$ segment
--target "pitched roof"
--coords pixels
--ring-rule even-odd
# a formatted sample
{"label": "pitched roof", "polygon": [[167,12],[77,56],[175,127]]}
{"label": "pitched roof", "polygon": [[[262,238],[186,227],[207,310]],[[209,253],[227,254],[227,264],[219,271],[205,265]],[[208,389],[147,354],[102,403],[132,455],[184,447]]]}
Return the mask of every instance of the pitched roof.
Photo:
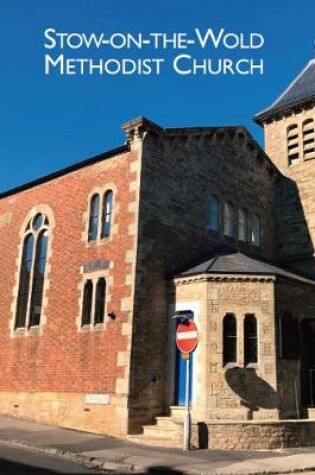
{"label": "pitched roof", "polygon": [[280,175],[280,172],[270,159],[244,126],[198,127],[165,128],[143,117],[131,120],[122,126],[127,135],[127,144],[100,154],[96,156],[84,160],[57,171],[16,187],[0,193],[0,200],[42,184],[63,176],[83,168],[124,153],[130,151],[130,146],[128,142],[128,132],[136,127],[153,131],[159,131],[168,135],[195,134],[197,136],[204,132],[215,133],[229,132],[238,133],[244,137],[258,153],[257,156],[265,161],[270,171]]}
{"label": "pitched roof", "polygon": [[315,281],[303,277],[290,271],[275,266],[255,258],[250,257],[240,252],[237,252],[233,250],[222,249],[208,259],[198,264],[183,271],[175,276],[177,278],[182,278],[200,274],[230,274],[269,275],[278,276],[298,281],[304,283],[315,285]]}
{"label": "pitched roof", "polygon": [[301,72],[279,97],[267,108],[259,113],[254,118],[256,122],[260,123],[278,113],[301,105],[306,103],[315,101],[315,59],[311,59]]}
{"label": "pitched roof", "polygon": [[119,147],[100,154],[96,156],[92,157],[76,163],[67,167],[34,180],[3,192],[0,192],[0,200],[7,197],[15,194],[21,192],[63,176],[69,173],[75,172],[80,169],[94,164],[104,160],[109,159],[115,156],[129,151],[130,150],[128,145],[124,145]]}

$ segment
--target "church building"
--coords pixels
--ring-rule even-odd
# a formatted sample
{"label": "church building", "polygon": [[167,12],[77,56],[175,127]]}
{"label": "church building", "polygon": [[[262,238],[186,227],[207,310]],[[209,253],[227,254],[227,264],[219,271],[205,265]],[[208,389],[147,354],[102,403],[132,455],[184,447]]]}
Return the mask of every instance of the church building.
{"label": "church building", "polygon": [[157,445],[181,445],[186,378],[185,362],[175,347],[176,311],[192,311],[198,330],[199,343],[191,361],[191,387],[192,444],[196,447],[254,449],[315,445],[315,86],[315,60],[311,60],[284,92],[253,119],[264,129],[265,151],[260,147],[244,126],[218,127],[164,128],[144,118],[135,119],[123,125],[126,141],[125,145],[0,194],[0,244],[2,255],[0,275],[0,412],[62,426],[106,434]]}

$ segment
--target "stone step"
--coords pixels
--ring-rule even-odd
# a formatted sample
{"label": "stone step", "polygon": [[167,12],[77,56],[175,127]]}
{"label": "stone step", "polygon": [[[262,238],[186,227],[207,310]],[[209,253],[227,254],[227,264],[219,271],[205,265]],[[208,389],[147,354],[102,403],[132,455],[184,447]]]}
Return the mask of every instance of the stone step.
{"label": "stone step", "polygon": [[315,407],[308,407],[307,410],[308,418],[311,419],[315,419]]}
{"label": "stone step", "polygon": [[178,428],[183,426],[183,420],[178,418],[173,417],[159,416],[161,417],[156,417],[156,426],[162,429],[162,428],[169,429],[177,430]]}
{"label": "stone step", "polygon": [[184,406],[171,406],[170,409],[170,417],[179,419],[183,419],[185,414],[186,410]]}
{"label": "stone step", "polygon": [[180,425],[178,429],[170,428],[160,428],[157,426],[143,426],[143,434],[147,437],[152,437],[154,438],[159,437],[163,438],[163,437],[172,439],[174,437],[180,437],[182,434],[183,430],[181,426]]}
{"label": "stone step", "polygon": [[171,407],[171,416],[159,416],[155,418],[156,424],[144,425],[142,434],[129,435],[128,439],[136,443],[164,447],[176,447],[181,448],[183,443],[183,420],[185,412],[185,409],[181,407]]}
{"label": "stone step", "polygon": [[129,435],[128,438],[129,441],[139,444],[161,447],[172,447],[181,448],[183,443],[182,437],[173,437],[169,438],[165,437],[148,437],[143,434],[138,434],[136,435]]}

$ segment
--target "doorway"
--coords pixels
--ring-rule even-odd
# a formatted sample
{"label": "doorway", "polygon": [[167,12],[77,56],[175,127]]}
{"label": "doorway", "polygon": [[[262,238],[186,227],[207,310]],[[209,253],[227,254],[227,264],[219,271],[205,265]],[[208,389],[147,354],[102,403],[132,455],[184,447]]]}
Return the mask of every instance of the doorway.
{"label": "doorway", "polygon": [[308,406],[315,407],[315,319],[309,320],[304,319],[301,324],[301,391],[302,403],[304,406]]}
{"label": "doorway", "polygon": [[[177,406],[184,406],[186,402],[186,377],[187,379],[186,368],[187,360],[183,359],[180,351],[176,348],[175,374],[175,399],[174,404]],[[192,391],[193,369],[193,357],[191,354],[190,359],[190,382],[189,386],[190,388],[189,401],[191,404],[192,398]]]}

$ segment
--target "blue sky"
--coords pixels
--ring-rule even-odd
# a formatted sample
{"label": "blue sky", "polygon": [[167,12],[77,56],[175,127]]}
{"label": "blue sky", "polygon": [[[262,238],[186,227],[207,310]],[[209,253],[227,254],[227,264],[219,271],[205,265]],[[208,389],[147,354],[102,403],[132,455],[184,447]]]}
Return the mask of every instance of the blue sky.
{"label": "blue sky", "polygon": [[[0,11],[0,43],[1,65],[0,88],[0,154],[1,160],[0,191],[6,190],[122,144],[125,138],[120,128],[122,123],[139,116],[145,116],[165,127],[245,124],[258,142],[263,143],[261,129],[252,122],[252,116],[272,102],[313,56],[315,4],[313,0],[263,0],[226,0],[221,2],[209,0],[154,0],[27,0],[3,0]],[[263,57],[265,64],[264,75],[242,76],[180,76],[169,70],[158,76],[64,76],[44,74],[45,39],[44,32],[46,28],[55,28],[58,32],[115,33],[186,32],[191,35],[194,28],[220,30],[248,33],[259,32],[265,36],[264,48],[251,54],[254,58]],[[99,53],[102,57],[128,56],[128,52],[88,51],[74,52],[67,50],[67,57],[90,57]],[[174,52],[148,50],[138,53],[139,57],[163,56],[168,59]],[[236,52],[219,49],[215,54],[221,57],[249,56],[248,52]],[[196,51],[197,57],[214,57],[214,51],[210,50]]]}

